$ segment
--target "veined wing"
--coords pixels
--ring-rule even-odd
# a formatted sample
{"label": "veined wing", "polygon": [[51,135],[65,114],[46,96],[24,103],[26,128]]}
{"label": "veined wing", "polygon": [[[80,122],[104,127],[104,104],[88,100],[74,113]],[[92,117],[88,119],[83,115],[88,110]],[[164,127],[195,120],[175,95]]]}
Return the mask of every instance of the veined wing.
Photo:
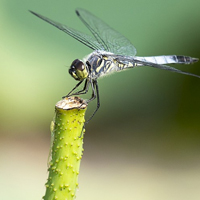
{"label": "veined wing", "polygon": [[89,12],[83,9],[78,9],[77,8],[76,13],[81,20],[91,32],[99,43],[102,45],[104,50],[119,55],[133,56],[136,55],[136,49],[127,38],[122,35],[110,27],[104,22]]}
{"label": "veined wing", "polygon": [[67,26],[54,21],[50,19],[39,14],[32,11],[29,11],[36,16],[52,25],[66,33],[74,38],[84,44],[90,48],[94,50],[105,50],[103,49],[101,44],[97,42],[97,40],[93,37],[84,33],[78,31]]}

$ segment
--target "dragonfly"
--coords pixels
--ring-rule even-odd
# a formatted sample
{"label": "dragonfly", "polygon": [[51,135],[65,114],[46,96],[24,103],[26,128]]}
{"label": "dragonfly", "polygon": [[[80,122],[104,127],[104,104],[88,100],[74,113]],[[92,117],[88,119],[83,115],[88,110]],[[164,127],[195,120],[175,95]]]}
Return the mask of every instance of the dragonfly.
{"label": "dragonfly", "polygon": [[[75,80],[79,81],[77,85],[65,96],[63,98],[72,96],[73,95],[77,95],[86,94],[91,86],[92,92],[91,98],[87,100],[87,103],[97,98],[97,105],[95,110],[89,119],[86,123],[88,123],[94,116],[100,106],[99,90],[98,83],[98,78],[105,76],[112,73],[132,68],[145,66],[157,68],[174,72],[192,76],[200,78],[198,75],[187,72],[185,72],[167,65],[170,64],[191,64],[196,62],[200,59],[188,56],[178,55],[168,55],[154,56],[142,57],[136,56],[137,50],[128,39],[101,20],[88,11],[80,8],[75,11],[78,17],[89,30],[93,35],[86,34],[50,19],[35,12],[29,11],[36,16],[54,26],[77,40],[88,47],[94,51],[81,60],[76,58],[72,63],[69,69],[69,73]],[[83,89],[77,92],[73,92],[83,83],[84,83]]]}

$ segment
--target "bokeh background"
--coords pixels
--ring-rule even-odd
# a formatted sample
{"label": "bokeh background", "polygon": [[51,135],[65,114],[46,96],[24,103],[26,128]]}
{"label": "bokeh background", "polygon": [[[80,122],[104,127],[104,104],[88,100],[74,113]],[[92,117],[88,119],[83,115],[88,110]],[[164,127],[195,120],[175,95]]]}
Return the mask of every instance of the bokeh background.
{"label": "bokeh background", "polygon": [[[114,0],[89,1],[77,0],[42,1],[20,0],[0,0],[0,25],[1,29],[0,50],[0,108],[1,112],[0,119],[0,199],[9,200],[32,200],[41,199],[45,192],[44,184],[48,175],[47,170],[47,162],[50,145],[50,134],[49,127],[54,115],[54,104],[67,94],[76,83],[68,73],[68,68],[74,59],[83,57],[91,52],[91,50],[62,32],[32,15],[28,11],[29,9],[81,31],[89,33],[84,26],[76,16],[74,10],[78,7],[84,8],[90,11],[130,39],[137,49],[139,56],[165,55],[169,54],[188,55],[200,58],[200,1],[192,0],[126,0],[122,1]],[[92,121],[87,125],[84,146],[85,151],[81,164],[81,170],[79,178],[80,188],[77,194],[77,200],[111,200],[131,199],[140,200],[189,200],[200,200],[200,79],[147,67],[143,67],[115,74],[99,80],[101,108]],[[200,63],[188,66],[176,66],[180,69],[200,75]],[[87,117],[91,114],[97,104],[93,102],[88,106]]]}

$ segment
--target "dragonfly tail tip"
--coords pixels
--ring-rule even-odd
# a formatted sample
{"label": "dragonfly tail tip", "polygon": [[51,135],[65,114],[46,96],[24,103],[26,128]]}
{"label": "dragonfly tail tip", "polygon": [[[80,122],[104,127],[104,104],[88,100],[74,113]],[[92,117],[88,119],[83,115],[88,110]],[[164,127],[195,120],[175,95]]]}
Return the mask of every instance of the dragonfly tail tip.
{"label": "dragonfly tail tip", "polygon": [[199,60],[199,58],[192,58],[193,63],[200,61]]}

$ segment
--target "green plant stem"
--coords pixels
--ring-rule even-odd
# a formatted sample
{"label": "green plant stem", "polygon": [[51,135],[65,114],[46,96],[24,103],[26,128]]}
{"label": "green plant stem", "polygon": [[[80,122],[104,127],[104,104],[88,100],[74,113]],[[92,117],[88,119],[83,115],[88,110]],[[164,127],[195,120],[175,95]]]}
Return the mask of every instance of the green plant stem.
{"label": "green plant stem", "polygon": [[84,118],[87,105],[83,103],[81,99],[77,97],[73,97],[69,98],[66,98],[60,101],[56,104],[55,111],[55,118],[51,125],[52,137],[51,156],[51,160],[49,163],[49,176],[46,184],[46,192],[43,200],[71,200],[75,199],[75,195],[78,184],[78,178],[80,163],[82,157],[83,147],[83,135],[82,131],[85,120]]}

